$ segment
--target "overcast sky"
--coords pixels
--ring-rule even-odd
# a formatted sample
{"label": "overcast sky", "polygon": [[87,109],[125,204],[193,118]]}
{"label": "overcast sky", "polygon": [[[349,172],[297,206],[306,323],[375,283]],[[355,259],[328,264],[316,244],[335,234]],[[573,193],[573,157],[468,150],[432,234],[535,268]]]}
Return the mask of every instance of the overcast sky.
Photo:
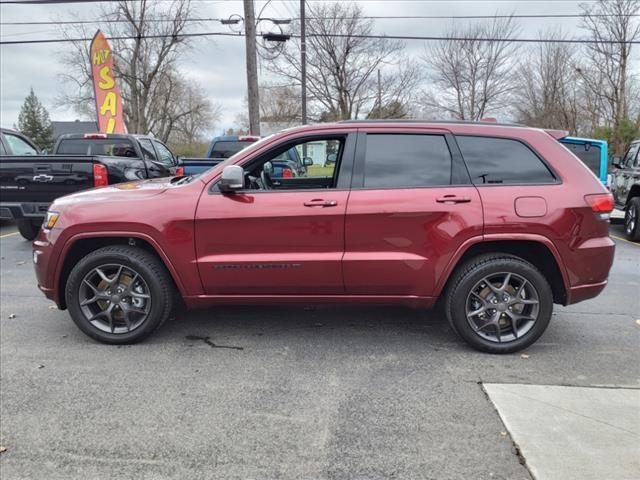
{"label": "overcast sky", "polygon": [[[0,45],[0,125],[10,127],[16,123],[20,107],[31,86],[49,111],[52,120],[72,120],[78,118],[74,111],[55,106],[55,100],[62,87],[58,79],[61,69],[59,62],[60,52],[70,47],[66,44]],[[181,63],[185,77],[199,81],[211,98],[223,106],[223,117],[213,132],[232,126],[236,115],[242,110],[246,87],[244,60],[244,38],[216,37],[195,38],[192,48],[184,57]],[[511,0],[495,1],[473,0],[466,1],[394,0],[359,0],[360,4],[367,15],[459,15],[516,14],[579,14],[581,1],[567,0]],[[17,5],[0,5],[1,22],[68,20],[95,20],[98,7],[94,4],[79,4]],[[392,35],[442,35],[453,21],[429,19],[376,19],[374,32]],[[518,19],[522,37],[535,37],[540,32],[559,26],[567,36],[581,36],[578,19]],[[17,26],[1,25],[0,32],[2,40],[58,38],[61,30],[54,26]],[[194,2],[196,9],[195,16],[225,18],[232,14],[242,14],[242,0],[202,0]],[[298,15],[299,0],[272,0],[263,13],[266,17],[290,18]],[[406,43],[406,51],[411,56],[419,56],[425,47],[423,41],[411,41]],[[192,31],[228,31],[228,27],[215,23],[192,27]],[[265,0],[256,0],[256,15],[265,4]]]}

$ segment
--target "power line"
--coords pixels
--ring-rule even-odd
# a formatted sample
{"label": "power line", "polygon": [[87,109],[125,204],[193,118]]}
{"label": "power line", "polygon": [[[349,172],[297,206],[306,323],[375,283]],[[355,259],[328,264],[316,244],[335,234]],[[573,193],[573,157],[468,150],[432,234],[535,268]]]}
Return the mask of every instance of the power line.
{"label": "power line", "polygon": [[[94,3],[114,3],[122,0],[0,0],[0,5],[28,5],[49,4],[47,5],[56,4],[71,4]],[[193,2],[206,2],[219,3],[223,1],[239,1],[237,0],[190,0]],[[155,1],[162,1],[167,2],[175,0],[152,0]]]}
{"label": "power line", "polygon": [[[640,17],[640,14],[628,14],[624,15],[614,14],[531,14],[529,15],[446,15],[380,16],[338,17],[307,17],[307,20],[352,20],[356,18],[380,20],[396,20],[400,19],[409,20],[413,19],[420,20],[431,19],[435,20],[450,19],[454,20],[459,19],[463,20],[470,19],[493,19],[516,18],[534,19],[567,18],[606,17]],[[54,25],[77,24],[126,23],[130,21],[123,19],[106,19],[102,20],[85,20],[63,21],[39,21],[17,22],[0,22],[0,25]],[[204,17],[202,18],[187,18],[183,20],[187,22],[220,22],[227,18],[220,18]],[[173,22],[173,19],[147,19],[145,23],[162,23]],[[269,17],[262,17],[257,20],[273,20]],[[287,19],[294,20],[300,20],[300,18],[295,16]],[[110,0],[95,0],[98,1],[112,1]]]}
{"label": "power line", "polygon": [[[357,38],[401,40],[436,41],[469,41],[469,37],[441,36],[417,36],[373,34],[369,35],[323,34],[307,34],[308,37]],[[473,40],[490,43],[503,42],[526,43],[555,43],[578,44],[588,44],[595,42],[587,39],[552,39],[514,38],[507,37],[501,38],[490,38],[473,38]],[[90,41],[92,38],[66,38],[0,41],[0,45],[14,45],[48,43],[61,43],[85,41]],[[220,32],[196,32],[192,33],[184,33],[173,35],[177,38],[216,36],[243,37],[244,33]],[[173,36],[171,35],[159,35],[121,36],[108,37],[114,40],[123,40],[143,38],[153,39],[154,38],[168,38]],[[640,40],[623,42],[615,40],[599,40],[598,43],[611,44],[640,44]],[[295,38],[300,38],[299,34],[291,34],[290,37]],[[258,33],[259,37],[265,35],[265,33]]]}
{"label": "power line", "polygon": [[[196,32],[192,33],[184,33],[173,35],[159,35],[121,36],[112,36],[107,38],[111,40],[149,39],[160,38],[168,38],[172,37],[183,38],[194,37],[217,36],[244,37],[244,33],[220,32]],[[9,41],[1,40],[0,45],[13,45],[30,44],[53,43],[63,43],[87,41],[91,41],[93,39],[89,37],[82,38],[68,38],[46,39],[23,40],[17,41]]]}

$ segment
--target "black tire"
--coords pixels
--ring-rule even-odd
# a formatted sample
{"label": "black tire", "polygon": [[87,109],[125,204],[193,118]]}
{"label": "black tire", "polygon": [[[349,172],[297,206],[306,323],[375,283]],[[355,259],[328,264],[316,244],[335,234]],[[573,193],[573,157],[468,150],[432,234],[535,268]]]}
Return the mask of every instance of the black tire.
{"label": "black tire", "polygon": [[640,197],[634,197],[629,201],[625,211],[625,220],[624,224],[626,237],[631,241],[637,242],[640,241]]}
{"label": "black tire", "polygon": [[37,220],[26,218],[16,220],[17,227],[21,236],[27,240],[32,241],[36,238],[39,232],[42,223],[41,219]]}
{"label": "black tire", "polygon": [[[444,308],[448,320],[453,330],[461,336],[469,345],[478,350],[489,353],[502,354],[517,352],[533,344],[545,331],[549,323],[553,309],[553,295],[549,283],[540,271],[531,264],[518,257],[504,254],[488,254],[473,258],[457,269],[450,281],[445,296]],[[536,318],[529,330],[520,336],[501,342],[486,339],[473,328],[467,316],[467,302],[471,299],[472,291],[484,279],[493,275],[501,275],[509,272],[515,277],[526,280],[533,288],[538,298]],[[515,326],[511,330],[511,335],[518,330]],[[499,316],[498,309],[492,311]],[[506,317],[507,311],[501,316]],[[518,296],[517,291],[513,298]]]}
{"label": "black tire", "polygon": [[[149,336],[166,321],[172,310],[174,295],[174,289],[172,281],[164,265],[157,257],[146,251],[132,246],[115,245],[102,248],[90,253],[79,261],[72,270],[68,278],[65,291],[67,307],[73,320],[82,331],[93,339],[109,344],[130,344],[138,342]],[[137,273],[148,289],[150,308],[142,323],[133,330],[121,333],[113,333],[102,330],[89,321],[80,304],[81,286],[84,282],[85,277],[96,268],[100,268],[105,265],[120,265]]]}

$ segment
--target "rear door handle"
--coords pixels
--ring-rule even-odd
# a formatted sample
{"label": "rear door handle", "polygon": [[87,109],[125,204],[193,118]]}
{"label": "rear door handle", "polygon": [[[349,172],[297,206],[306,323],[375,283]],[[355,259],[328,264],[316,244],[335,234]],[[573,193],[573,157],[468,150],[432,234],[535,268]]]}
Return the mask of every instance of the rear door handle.
{"label": "rear door handle", "polygon": [[448,203],[452,204],[463,203],[470,203],[471,201],[472,200],[468,197],[459,197],[455,195],[444,195],[446,196],[436,198],[436,202],[441,203]]}
{"label": "rear door handle", "polygon": [[332,207],[337,206],[337,201],[333,200],[316,199],[312,199],[314,200],[304,202],[304,206],[309,207]]}

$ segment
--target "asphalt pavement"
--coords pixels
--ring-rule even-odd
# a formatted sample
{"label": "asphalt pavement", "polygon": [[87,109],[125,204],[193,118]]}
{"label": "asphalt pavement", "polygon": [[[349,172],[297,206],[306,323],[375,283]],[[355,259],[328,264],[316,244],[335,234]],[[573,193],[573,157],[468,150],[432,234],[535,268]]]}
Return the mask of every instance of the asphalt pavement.
{"label": "asphalt pavement", "polygon": [[478,353],[459,340],[437,313],[390,307],[228,307],[182,313],[142,344],[118,347],[99,344],[79,332],[66,312],[58,311],[36,288],[30,244],[14,233],[15,225],[0,224],[0,441],[0,477],[4,479],[350,479],[531,479],[531,472],[483,387],[483,383],[599,387],[640,388],[640,245],[623,241],[620,226],[611,226],[618,248],[608,287],[598,298],[568,307],[557,307],[547,333],[523,354],[500,356]]}

